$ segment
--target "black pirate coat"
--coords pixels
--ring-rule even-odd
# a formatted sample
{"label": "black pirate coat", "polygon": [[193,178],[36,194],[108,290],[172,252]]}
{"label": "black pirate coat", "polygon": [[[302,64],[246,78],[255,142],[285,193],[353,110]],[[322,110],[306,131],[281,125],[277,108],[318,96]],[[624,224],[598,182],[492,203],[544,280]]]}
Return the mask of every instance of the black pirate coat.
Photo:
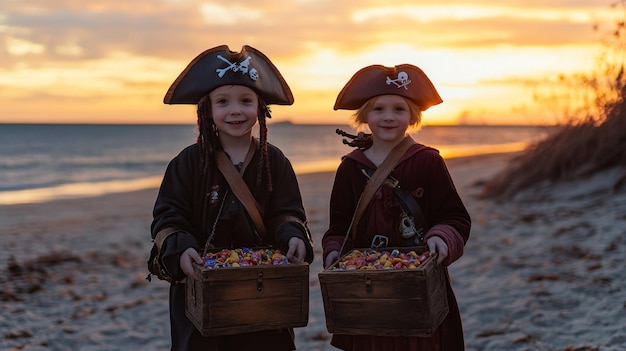
{"label": "black pirate coat", "polygon": [[[186,148],[170,162],[165,173],[153,211],[154,219],[151,226],[152,238],[156,237],[157,233],[168,228],[176,228],[176,233],[167,237],[161,250],[160,260],[173,281],[180,281],[185,277],[179,265],[180,254],[192,246],[201,254],[207,240],[214,230],[214,236],[210,244],[215,247],[238,248],[271,245],[287,251],[289,239],[295,236],[303,240],[307,250],[306,261],[310,263],[313,259],[313,251],[306,223],[306,218],[296,177],[290,162],[277,147],[268,144],[273,191],[268,190],[265,177],[257,186],[258,165],[260,157],[259,146],[243,175],[244,180],[259,204],[267,232],[266,237],[262,237],[255,231],[253,223],[243,206],[230,190],[227,182],[214,164],[209,166],[207,177],[203,176],[199,146],[195,144]],[[228,350],[229,338],[234,338],[236,347],[242,347],[249,339],[256,350],[264,339],[273,344],[272,350],[293,350],[293,332],[289,330],[253,333],[246,337],[242,336],[203,338],[185,316],[185,284],[173,284],[170,289],[170,314],[172,333],[172,350],[188,350],[197,345],[213,350]],[[288,221],[284,216],[293,216]]]}

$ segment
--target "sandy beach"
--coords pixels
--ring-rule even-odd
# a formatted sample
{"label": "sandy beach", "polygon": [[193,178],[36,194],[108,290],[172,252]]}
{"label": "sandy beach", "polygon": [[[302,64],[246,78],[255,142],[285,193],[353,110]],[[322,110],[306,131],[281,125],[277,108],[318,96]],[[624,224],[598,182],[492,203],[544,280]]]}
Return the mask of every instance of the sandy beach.
{"label": "sandy beach", "polygon": [[[479,185],[504,167],[512,154],[499,154],[447,160],[449,169],[473,220],[471,235],[463,257],[449,268],[463,320],[466,350],[626,351],[626,185],[617,181],[625,176],[623,171],[607,171],[587,180],[550,186],[522,194],[511,201],[501,203],[478,198]],[[0,269],[4,278],[0,282],[0,350],[169,350],[168,284],[159,280],[146,281],[151,213],[157,190],[149,190],[35,204],[0,206]],[[308,327],[296,329],[297,350],[335,350],[329,343],[317,273],[322,270],[320,241],[328,222],[328,201],[334,173],[317,173],[298,176],[317,254],[310,271],[310,310]]]}

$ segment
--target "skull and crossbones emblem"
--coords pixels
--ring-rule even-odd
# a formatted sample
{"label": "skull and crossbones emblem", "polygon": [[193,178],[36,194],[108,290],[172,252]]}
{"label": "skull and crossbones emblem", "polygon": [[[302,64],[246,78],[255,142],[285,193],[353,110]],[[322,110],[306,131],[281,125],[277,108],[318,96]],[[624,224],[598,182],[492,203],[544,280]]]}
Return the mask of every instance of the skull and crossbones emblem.
{"label": "skull and crossbones emblem", "polygon": [[393,84],[398,88],[403,88],[408,91],[408,85],[412,82],[410,81],[407,73],[403,71],[402,71],[397,74],[397,79],[391,79],[388,75],[386,78],[386,84],[389,85]]}
{"label": "skull and crossbones emblem", "polygon": [[254,68],[249,68],[251,57],[247,57],[242,61],[240,63],[236,62],[231,62],[227,59],[220,55],[217,55],[217,58],[227,63],[229,65],[225,68],[221,68],[216,69],[218,77],[222,78],[227,71],[231,70],[234,72],[240,72],[245,75],[248,74],[250,78],[255,82],[258,78],[258,71]]}

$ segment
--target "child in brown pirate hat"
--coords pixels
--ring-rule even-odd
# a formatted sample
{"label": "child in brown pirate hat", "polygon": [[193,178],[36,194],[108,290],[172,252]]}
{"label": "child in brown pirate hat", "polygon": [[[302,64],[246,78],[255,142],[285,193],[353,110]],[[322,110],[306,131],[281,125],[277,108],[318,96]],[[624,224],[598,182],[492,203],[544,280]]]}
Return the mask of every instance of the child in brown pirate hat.
{"label": "child in brown pirate hat", "polygon": [[[365,67],[355,73],[338,95],[333,110],[343,109],[348,110],[358,110],[370,99],[379,95],[392,94],[405,97],[414,104],[412,114],[415,119],[411,125],[416,128],[421,122],[421,112],[434,105],[441,104],[442,100],[431,81],[421,69],[413,65],[407,64],[402,64],[394,67],[388,67],[381,65],[373,65]],[[356,135],[351,135],[341,131],[337,133],[354,140],[344,141],[348,145],[361,148],[368,148],[371,144],[371,134],[360,133]],[[361,116],[356,112],[354,124],[358,127],[366,124],[365,116]]]}
{"label": "child in brown pirate hat", "polygon": [[[233,249],[271,246],[279,249],[292,261],[313,262],[313,251],[297,179],[289,161],[279,149],[268,142],[266,119],[270,117],[269,104],[291,105],[294,100],[290,89],[278,70],[264,54],[249,46],[243,46],[241,52],[234,52],[224,45],[204,51],[190,62],[169,88],[164,99],[165,104],[196,104],[199,133],[196,143],[187,147],[171,160],[166,170],[154,207],[151,234],[155,242],[149,263],[150,272],[170,282],[170,318],[172,350],[232,350],[236,349],[295,350],[293,329],[287,327],[278,329],[265,327],[264,315],[259,315],[258,320],[248,333],[207,337],[202,335],[187,317],[185,311],[185,284],[188,279],[196,279],[193,264],[203,264],[200,254],[210,248],[226,248]],[[253,197],[253,201],[241,200],[231,186],[231,180],[240,176]],[[232,164],[236,169],[234,177],[222,173],[223,162]],[[260,140],[256,141],[251,132],[258,121],[260,128]],[[259,211],[247,211],[251,202]]]}
{"label": "child in brown pirate hat", "polygon": [[[330,200],[330,223],[322,242],[325,267],[329,267],[343,255],[355,248],[368,248],[380,250],[389,247],[427,246],[428,251],[437,256],[437,263],[445,268],[461,257],[464,246],[469,237],[471,223],[469,215],[457,192],[443,159],[437,150],[415,142],[407,133],[407,129],[420,125],[423,111],[443,101],[430,80],[420,68],[408,63],[392,67],[372,65],[359,70],[338,94],[334,109],[356,110],[354,121],[357,128],[367,125],[372,133],[355,136],[343,133],[354,140],[346,143],[358,148],[344,156],[337,170]],[[333,334],[331,344],[343,350],[416,351],[460,351],[464,349],[463,334],[459,310],[450,283],[446,278],[445,287],[449,311],[431,336],[395,336],[384,333],[367,335]],[[377,189],[365,188],[372,179],[385,179]]]}

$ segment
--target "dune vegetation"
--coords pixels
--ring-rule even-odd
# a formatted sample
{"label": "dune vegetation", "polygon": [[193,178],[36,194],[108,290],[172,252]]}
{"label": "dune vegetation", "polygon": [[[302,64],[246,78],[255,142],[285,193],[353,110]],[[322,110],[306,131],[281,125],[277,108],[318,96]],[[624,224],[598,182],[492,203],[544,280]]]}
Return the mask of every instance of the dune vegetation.
{"label": "dune vegetation", "polygon": [[[541,184],[581,179],[611,168],[620,167],[625,169],[624,176],[609,184],[616,191],[625,189],[626,177],[626,79],[624,71],[626,52],[625,0],[622,0],[613,5],[617,11],[622,11],[625,15],[615,21],[614,28],[603,45],[604,49],[598,56],[596,65],[591,72],[567,76],[562,75],[557,79],[562,93],[536,97],[537,101],[557,109],[561,122],[547,137],[531,145],[524,151],[514,157],[504,170],[485,183],[482,193],[484,197],[507,199],[524,190]],[[594,30],[599,30],[600,26],[595,26]],[[546,102],[551,99],[552,104]]]}

